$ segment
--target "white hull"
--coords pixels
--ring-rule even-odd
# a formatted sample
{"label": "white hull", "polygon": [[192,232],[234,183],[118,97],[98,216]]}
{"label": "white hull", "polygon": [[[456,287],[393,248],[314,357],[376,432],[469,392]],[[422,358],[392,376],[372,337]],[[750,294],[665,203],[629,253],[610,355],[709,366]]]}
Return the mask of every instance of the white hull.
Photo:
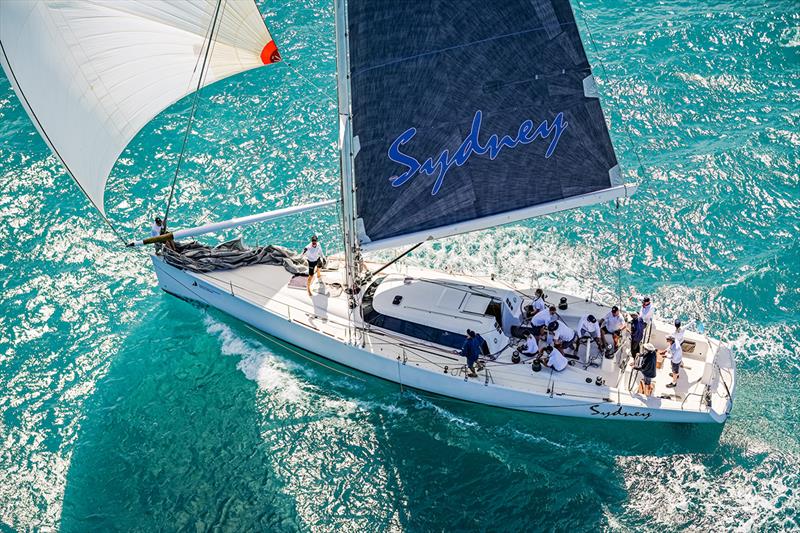
{"label": "white hull", "polygon": [[[570,387],[562,387],[555,377],[545,377],[552,372],[545,367],[536,377],[541,381],[550,380],[548,386],[538,391],[531,387],[504,386],[486,372],[477,379],[468,379],[459,371],[464,363],[451,354],[452,365],[449,374],[408,356],[405,351],[392,352],[362,339],[352,343],[348,342],[348,330],[336,314],[337,309],[346,317],[344,298],[324,297],[328,300],[342,300],[341,309],[326,302],[325,309],[311,309],[310,300],[304,289],[289,289],[291,298],[287,298],[284,290],[263,286],[263,293],[246,287],[240,279],[233,281],[230,277],[234,271],[215,272],[213,276],[183,271],[167,264],[160,257],[152,256],[160,287],[169,294],[215,307],[263,332],[332,361],[374,376],[409,387],[465,401],[529,412],[608,420],[625,420],[695,423],[725,422],[733,399],[726,397],[718,380],[711,384],[713,397],[710,408],[698,399],[675,401],[620,392],[612,387],[568,383],[576,392],[579,385],[585,387],[588,393],[569,394]],[[734,381],[733,362],[729,352],[725,349],[730,360],[728,387],[732,392]],[[273,269],[268,272],[284,272],[281,267],[258,266],[238,269]],[[501,372],[508,372],[511,366],[491,370],[498,378]],[[529,365],[527,373],[518,370],[522,380],[532,375]],[[309,300],[306,311],[299,302]]]}

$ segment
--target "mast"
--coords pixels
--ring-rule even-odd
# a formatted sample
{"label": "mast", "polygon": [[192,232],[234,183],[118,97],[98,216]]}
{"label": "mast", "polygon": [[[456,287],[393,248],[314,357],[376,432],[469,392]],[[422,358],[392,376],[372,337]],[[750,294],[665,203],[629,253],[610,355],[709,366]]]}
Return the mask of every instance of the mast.
{"label": "mast", "polygon": [[351,314],[355,304],[355,295],[358,291],[358,279],[360,259],[360,251],[356,231],[356,203],[355,182],[353,172],[353,162],[355,155],[353,138],[351,104],[349,53],[347,23],[347,7],[346,0],[336,0],[335,7],[338,112],[340,136],[340,149],[341,187],[343,231],[346,271],[346,282],[350,303]]}

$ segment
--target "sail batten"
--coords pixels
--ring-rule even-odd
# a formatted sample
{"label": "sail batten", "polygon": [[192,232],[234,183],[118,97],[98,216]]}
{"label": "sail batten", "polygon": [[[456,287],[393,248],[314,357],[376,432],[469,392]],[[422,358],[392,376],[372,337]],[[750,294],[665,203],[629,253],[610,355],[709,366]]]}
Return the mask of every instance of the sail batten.
{"label": "sail batten", "polygon": [[422,2],[397,2],[393,0],[348,0],[348,15],[353,134],[360,147],[354,158],[358,236],[363,249],[370,250],[451,235],[467,227],[475,230],[518,219],[525,213],[553,212],[555,205],[586,205],[589,198],[605,201],[631,192],[620,186],[620,172],[591,71],[568,0],[512,0],[490,3],[480,0],[464,0],[456,5],[446,0]]}
{"label": "sail batten", "polygon": [[[280,56],[253,0],[222,0],[220,17],[209,40],[211,23],[219,0],[155,0],[144,2],[129,0],[43,0],[35,2],[0,2],[0,42],[3,52],[0,61],[13,88],[43,138],[90,200],[104,215],[104,192],[107,179],[118,157],[135,135],[162,110],[194,91],[202,77],[201,87],[238,73],[280,60]],[[210,46],[212,51],[205,71],[201,72],[198,60]]]}

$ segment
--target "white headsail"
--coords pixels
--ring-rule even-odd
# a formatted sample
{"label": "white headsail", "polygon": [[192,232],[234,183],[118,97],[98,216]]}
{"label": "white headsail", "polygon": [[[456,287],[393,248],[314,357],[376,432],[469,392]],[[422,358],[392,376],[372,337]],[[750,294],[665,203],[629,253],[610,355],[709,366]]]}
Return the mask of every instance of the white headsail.
{"label": "white headsail", "polygon": [[210,46],[201,87],[240,72],[280,60],[280,55],[253,0],[58,0],[4,1],[0,2],[0,62],[17,95],[43,138],[96,207],[104,214],[104,191],[107,178],[120,154],[140,129],[164,108],[197,89],[203,60]]}

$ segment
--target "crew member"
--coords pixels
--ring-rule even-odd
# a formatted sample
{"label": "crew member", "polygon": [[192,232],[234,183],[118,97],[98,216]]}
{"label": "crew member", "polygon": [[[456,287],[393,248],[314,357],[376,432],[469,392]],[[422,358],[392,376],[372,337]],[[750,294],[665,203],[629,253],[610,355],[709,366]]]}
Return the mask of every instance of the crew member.
{"label": "crew member", "polygon": [[522,350],[522,354],[528,356],[533,356],[539,354],[538,343],[538,339],[533,333],[529,333],[526,340],[526,344],[524,349]]}
{"label": "crew member", "polygon": [[531,304],[534,310],[534,314],[544,310],[547,307],[544,298],[544,294],[542,288],[537,288],[535,291],[535,298]]}
{"label": "crew member", "polygon": [[307,281],[307,291],[309,296],[311,296],[311,285],[315,272],[320,283],[322,282],[321,269],[321,263],[324,259],[324,253],[316,235],[312,235],[310,244],[304,248],[301,256],[305,256],[308,262],[309,271]]}
{"label": "crew member", "polygon": [[651,332],[652,328],[652,322],[654,314],[654,308],[651,302],[650,297],[644,297],[642,300],[642,305],[641,309],[639,313],[640,317],[644,322],[646,327],[645,331],[644,340],[649,342]]}
{"label": "crew member", "polygon": [[618,349],[621,333],[625,326],[625,322],[617,306],[613,306],[608,314],[606,314],[604,318],[600,320],[601,332],[604,334],[600,336],[605,345],[605,335],[608,334],[612,336],[614,351]]}
{"label": "crew member", "polygon": [[629,325],[631,338],[631,354],[634,358],[640,354],[640,347],[643,337],[645,328],[645,324],[637,312],[635,311],[631,313],[631,320]]}
{"label": "crew member", "polygon": [[531,325],[536,335],[541,334],[546,325],[558,319],[557,311],[555,306],[550,306],[549,309],[544,309],[535,314],[531,320]]}
{"label": "crew member", "polygon": [[654,346],[650,343],[645,343],[642,347],[642,354],[637,367],[632,361],[631,364],[635,370],[641,371],[643,377],[639,385],[639,392],[647,396],[651,396],[654,388],[652,380],[656,375],[656,367],[657,353]]}
{"label": "crew member", "polygon": [[[156,237],[163,234],[167,233],[166,229],[166,225],[160,217],[156,216],[152,225],[150,235],[152,237]],[[171,239],[164,242],[162,245],[171,250],[176,251],[176,246],[174,240]],[[161,244],[155,242],[155,246],[157,253],[161,250]]]}
{"label": "crew member", "polygon": [[[587,337],[593,339],[602,353],[603,349],[602,341],[600,340],[601,334],[600,328],[594,315],[590,314],[581,318],[579,323],[577,332],[580,340],[587,338]],[[588,349],[587,351],[587,360],[588,358]]]}
{"label": "crew member", "polygon": [[675,319],[674,323],[675,329],[674,333],[672,334],[675,339],[677,345],[682,348],[682,344],[684,339],[685,330],[681,328],[682,323],[680,319]]}
{"label": "crew member", "polygon": [[163,223],[162,219],[158,216],[156,216],[152,225],[150,235],[151,237],[155,237],[161,235],[163,229]]}
{"label": "crew member", "polygon": [[459,353],[461,356],[466,358],[467,364],[467,376],[472,377],[478,377],[477,373],[475,370],[475,363],[478,359],[480,351],[477,345],[475,332],[469,329],[466,332],[466,338]]}
{"label": "crew member", "polygon": [[488,349],[488,345],[483,337],[477,332],[473,332],[475,336],[475,344],[477,348],[477,353],[480,355],[488,355],[489,353]]}
{"label": "crew member", "polygon": [[668,343],[668,347],[665,355],[669,357],[671,362],[671,371],[672,383],[666,385],[667,388],[672,388],[676,387],[679,377],[682,360],[682,349],[676,342],[674,336],[670,335],[666,337]]}
{"label": "crew member", "polygon": [[642,306],[640,312],[640,317],[646,325],[650,325],[652,321],[654,313],[654,308],[652,305],[650,297],[644,297],[642,300]]}
{"label": "crew member", "polygon": [[574,353],[576,350],[576,346],[577,334],[571,328],[561,321],[549,323],[548,328],[552,337],[552,344],[564,354],[567,348]]}
{"label": "crew member", "polygon": [[542,363],[558,372],[563,371],[568,365],[568,361],[558,349],[552,346],[546,346],[543,351],[547,354]]}
{"label": "crew member", "polygon": [[532,318],[536,313],[532,305],[529,304],[524,306],[521,314],[520,321],[521,325],[525,326],[529,326]]}

